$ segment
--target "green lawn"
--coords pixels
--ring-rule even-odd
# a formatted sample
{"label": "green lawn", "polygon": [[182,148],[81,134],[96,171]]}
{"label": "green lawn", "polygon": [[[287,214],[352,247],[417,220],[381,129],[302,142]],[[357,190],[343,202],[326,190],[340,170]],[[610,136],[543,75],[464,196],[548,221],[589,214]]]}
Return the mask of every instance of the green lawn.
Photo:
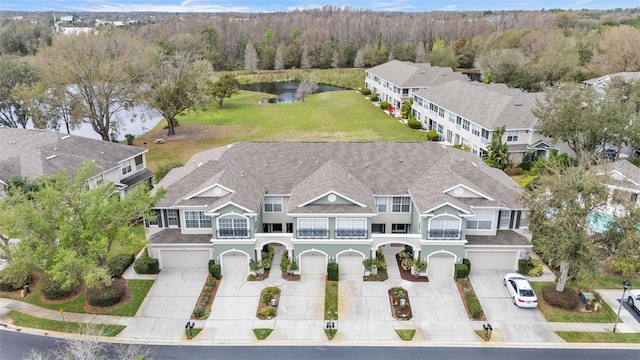
{"label": "green lawn", "polygon": [[532,287],[538,296],[539,303],[538,307],[547,321],[552,322],[576,322],[599,323],[615,323],[616,315],[606,302],[602,303],[602,309],[596,313],[581,313],[572,311],[568,311],[553,307],[546,303],[542,297],[542,288],[551,283],[545,282],[531,282]]}
{"label": "green lawn", "polygon": [[589,343],[640,343],[640,333],[623,333],[601,332],[556,332],[561,338],[568,342]]}
{"label": "green lawn", "polygon": [[113,243],[111,249],[109,253],[109,257],[119,254],[136,254],[145,246],[146,242],[145,231],[145,227],[141,225],[130,226],[131,233],[131,237],[117,241]]}
{"label": "green lawn", "polygon": [[338,281],[327,281],[325,287],[325,307],[324,320],[338,320]]}
{"label": "green lawn", "polygon": [[401,340],[406,341],[411,341],[413,338],[415,334],[416,330],[414,329],[406,329],[404,330],[395,330]]}
{"label": "green lawn", "polygon": [[[134,316],[149,290],[153,284],[153,280],[128,280],[129,289],[131,293],[131,297],[126,304],[118,308],[105,313],[107,315]],[[76,297],[68,301],[60,303],[46,303],[42,302],[39,289],[37,288],[31,294],[19,300],[44,308],[58,311],[61,307],[66,312],[82,313],[86,312],[84,308],[85,300],[85,292],[83,292]]]}
{"label": "green lawn", "polygon": [[242,141],[420,141],[426,140],[426,133],[412,129],[393,118],[386,115],[360,94],[352,90],[345,90],[312,95],[303,102],[284,104],[258,104],[259,99],[272,96],[267,94],[244,91],[225,100],[223,107],[219,109],[214,105],[204,111],[192,112],[179,117],[179,125],[176,129],[177,137],[163,144],[154,144],[154,139],[166,136],[166,130],[162,129],[167,124],[163,121],[151,131],[135,139],[135,145],[141,145],[145,141],[149,150],[146,156],[149,168],[154,169],[162,160],[175,159],[185,162],[196,152],[231,143]]}
{"label": "green lawn", "polygon": [[[71,322],[59,320],[53,320],[38,318],[14,310],[10,310],[8,315],[13,321],[14,325],[19,327],[21,326],[29,328],[71,333],[81,333],[85,324],[81,323]],[[116,325],[96,325],[100,334],[111,337],[115,336],[123,330],[126,326]]]}
{"label": "green lawn", "polygon": [[[621,275],[613,275],[600,273],[595,276],[595,278],[590,280],[574,281],[571,284],[574,288],[579,289],[620,289],[621,294],[623,288],[622,284],[626,278]],[[629,279],[632,288],[640,288],[640,279]]]}
{"label": "green lawn", "polygon": [[253,329],[254,334],[255,334],[257,339],[260,340],[264,340],[272,333],[273,329],[261,328],[256,328],[258,329]]}

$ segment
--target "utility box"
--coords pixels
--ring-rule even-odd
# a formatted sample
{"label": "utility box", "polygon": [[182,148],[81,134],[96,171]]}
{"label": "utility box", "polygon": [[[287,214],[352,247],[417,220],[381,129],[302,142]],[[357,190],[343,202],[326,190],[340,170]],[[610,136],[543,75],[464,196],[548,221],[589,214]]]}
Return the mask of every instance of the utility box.
{"label": "utility box", "polygon": [[596,301],[594,294],[591,292],[581,292],[580,294],[581,302],[587,305],[593,305]]}

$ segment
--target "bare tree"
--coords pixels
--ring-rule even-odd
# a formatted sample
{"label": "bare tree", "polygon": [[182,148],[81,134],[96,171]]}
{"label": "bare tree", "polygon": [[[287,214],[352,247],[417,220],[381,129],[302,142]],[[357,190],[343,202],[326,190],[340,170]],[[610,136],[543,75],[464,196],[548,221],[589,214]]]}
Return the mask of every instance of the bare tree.
{"label": "bare tree", "polygon": [[425,49],[424,44],[423,42],[419,42],[416,46],[416,51],[415,49],[416,55],[416,59],[415,59],[417,63],[424,63],[426,60],[426,53]]}
{"label": "bare tree", "polygon": [[331,67],[335,69],[338,68],[339,68],[339,60],[340,60],[338,51],[334,51],[332,56],[332,60]]}
{"label": "bare tree", "polygon": [[101,34],[61,35],[54,38],[52,46],[42,49],[37,56],[43,69],[42,74],[49,87],[62,87],[73,106],[72,113],[73,117],[87,123],[106,141],[111,140],[110,134],[119,132],[119,123],[113,117],[123,110],[131,108],[136,104],[139,85],[147,71],[143,61],[148,48],[137,37],[120,34]]}
{"label": "bare tree", "polygon": [[359,49],[356,54],[356,55],[353,66],[356,68],[363,68],[365,65],[364,53],[364,49]]}
{"label": "bare tree", "polygon": [[620,72],[635,71],[640,70],[640,30],[634,27],[626,25],[621,25],[615,27],[607,28],[601,36],[598,47],[599,51],[594,54],[587,68],[594,73],[602,75]]}
{"label": "bare tree", "polygon": [[274,70],[282,70],[285,68],[284,61],[284,54],[286,50],[285,44],[281,43],[277,46],[276,51],[276,53],[274,61]]}
{"label": "bare tree", "polygon": [[318,88],[318,84],[314,82],[310,81],[308,82],[302,82],[300,83],[296,92],[296,98],[303,101],[304,103],[305,98],[309,96],[314,93],[317,89]]}
{"label": "bare tree", "polygon": [[258,58],[257,53],[255,48],[251,42],[248,42],[245,49],[244,62],[244,66],[245,70],[250,70],[248,71],[254,72],[257,70],[258,66]]}

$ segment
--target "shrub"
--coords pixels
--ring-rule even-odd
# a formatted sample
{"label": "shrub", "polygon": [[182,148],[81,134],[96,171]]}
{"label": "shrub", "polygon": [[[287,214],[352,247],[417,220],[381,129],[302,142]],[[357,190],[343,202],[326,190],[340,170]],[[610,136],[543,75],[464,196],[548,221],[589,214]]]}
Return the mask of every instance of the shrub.
{"label": "shrub", "polygon": [[134,261],[135,257],[133,254],[118,254],[108,259],[107,264],[108,271],[112,278],[118,278],[122,276],[122,275],[131,264]]}
{"label": "shrub", "polygon": [[627,276],[636,270],[636,264],[633,260],[628,257],[623,256],[608,260],[605,265],[607,269],[619,275]]}
{"label": "shrub", "polygon": [[418,120],[412,117],[410,117],[407,122],[408,126],[413,129],[421,129],[422,127],[422,123]]}
{"label": "shrub", "polygon": [[155,274],[159,273],[159,263],[157,259],[154,259],[145,254],[137,259],[134,264],[134,269],[136,273],[141,274]]}
{"label": "shrub", "polygon": [[518,273],[525,275],[527,275],[529,271],[529,261],[525,259],[519,259],[518,262]]}
{"label": "shrub", "polygon": [[523,157],[521,162],[518,167],[524,169],[522,170],[528,171],[530,170],[534,162],[535,158],[535,153],[533,152],[527,152]]}
{"label": "shrub", "polygon": [[465,294],[465,298],[469,312],[472,318],[475,319],[479,319],[483,316],[483,311],[479,301],[473,293],[469,292]]}
{"label": "shrub", "polygon": [[30,270],[25,267],[21,266],[15,266],[16,262],[14,261],[5,269],[0,273],[0,291],[14,291],[22,288],[29,283],[31,279]]}
{"label": "shrub", "polygon": [[86,296],[87,301],[90,305],[98,307],[107,307],[112,306],[116,304],[121,300],[125,293],[125,288],[124,283],[119,282],[115,282],[110,286],[100,286],[88,289]]}
{"label": "shrub", "polygon": [[136,136],[132,134],[125,134],[125,137],[128,145],[133,145],[133,142]]}
{"label": "shrub", "polygon": [[288,253],[285,251],[280,262],[280,268],[282,272],[287,272],[291,261],[290,260],[288,256]]}
{"label": "shrub", "polygon": [[573,289],[565,287],[564,292],[558,292],[555,288],[555,284],[550,284],[542,287],[542,298],[550,305],[554,307],[563,309],[568,310],[573,310],[577,308],[580,304],[580,300],[579,295],[577,291]]}
{"label": "shrub", "polygon": [[200,305],[197,305],[194,309],[192,315],[196,318],[201,318],[204,316],[206,309],[207,308]]}
{"label": "shrub", "polygon": [[272,287],[267,287],[265,288],[265,292],[269,293],[273,295],[275,295],[279,293],[279,288],[275,286],[270,286]]}
{"label": "shrub", "polygon": [[265,307],[261,308],[258,314],[258,317],[262,318],[266,318],[275,316],[276,314],[275,310],[273,307],[269,306],[270,307]]}
{"label": "shrub", "polygon": [[370,101],[375,102],[379,100],[379,95],[376,93],[374,93],[370,95]]}
{"label": "shrub", "polygon": [[380,103],[380,107],[383,111],[387,109],[392,107],[392,106],[389,102],[383,101],[381,102]]}
{"label": "shrub", "polygon": [[261,300],[263,303],[268,304],[270,303],[273,298],[273,295],[269,292],[264,292],[262,295]]}
{"label": "shrub", "polygon": [[521,175],[524,173],[523,169],[516,167],[506,167],[504,170],[505,173],[510,176],[514,176]]}
{"label": "shrub", "polygon": [[360,91],[362,95],[367,96],[372,94],[370,93],[372,93],[370,89],[366,88],[362,88]]}
{"label": "shrub", "polygon": [[338,263],[330,263],[327,265],[328,279],[330,281],[338,281],[339,279],[339,268]]}
{"label": "shrub", "polygon": [[43,276],[39,283],[40,290],[44,297],[49,300],[57,300],[65,298],[72,294],[75,289],[73,288],[66,290],[61,289],[62,284],[58,281],[53,280],[48,276]]}
{"label": "shrub", "polygon": [[181,161],[173,159],[174,160],[166,160],[159,164],[154,173],[154,179],[155,183],[157,183],[163,178],[173,169],[178,167],[182,167],[184,165]]}
{"label": "shrub", "polygon": [[466,264],[455,264],[454,273],[455,280],[456,279],[460,279],[465,278],[468,276],[469,272],[468,268]]}
{"label": "shrub", "polygon": [[418,258],[414,260],[412,265],[415,272],[419,274],[425,272],[428,266],[427,262],[422,261],[420,258]]}
{"label": "shrub", "polygon": [[431,141],[439,141],[440,137],[440,134],[435,130],[428,130],[426,134],[428,140]]}
{"label": "shrub", "polygon": [[532,268],[528,271],[528,275],[534,277],[541,276],[543,273],[543,265],[541,260],[536,258],[537,259],[531,259],[531,264]]}
{"label": "shrub", "polygon": [[221,267],[218,263],[217,265],[214,260],[209,260],[209,266],[208,264],[209,270],[210,275],[216,279],[221,279],[222,275],[221,274]]}
{"label": "shrub", "polygon": [[466,265],[467,265],[468,271],[470,274],[471,265],[470,260],[466,258],[463,258],[462,263]]}

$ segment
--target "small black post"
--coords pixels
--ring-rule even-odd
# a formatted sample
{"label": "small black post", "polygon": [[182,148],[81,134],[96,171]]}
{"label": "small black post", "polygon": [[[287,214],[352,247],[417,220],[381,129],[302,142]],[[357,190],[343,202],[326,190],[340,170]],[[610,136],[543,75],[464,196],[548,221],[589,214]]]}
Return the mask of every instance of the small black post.
{"label": "small black post", "polygon": [[326,324],[327,329],[329,329],[329,336],[332,337],[332,331],[335,327],[335,322],[333,321],[328,321]]}
{"label": "small black post", "polygon": [[192,329],[194,328],[195,324],[196,323],[192,322],[188,321],[185,327],[185,329],[189,329],[189,336],[192,336]]}

